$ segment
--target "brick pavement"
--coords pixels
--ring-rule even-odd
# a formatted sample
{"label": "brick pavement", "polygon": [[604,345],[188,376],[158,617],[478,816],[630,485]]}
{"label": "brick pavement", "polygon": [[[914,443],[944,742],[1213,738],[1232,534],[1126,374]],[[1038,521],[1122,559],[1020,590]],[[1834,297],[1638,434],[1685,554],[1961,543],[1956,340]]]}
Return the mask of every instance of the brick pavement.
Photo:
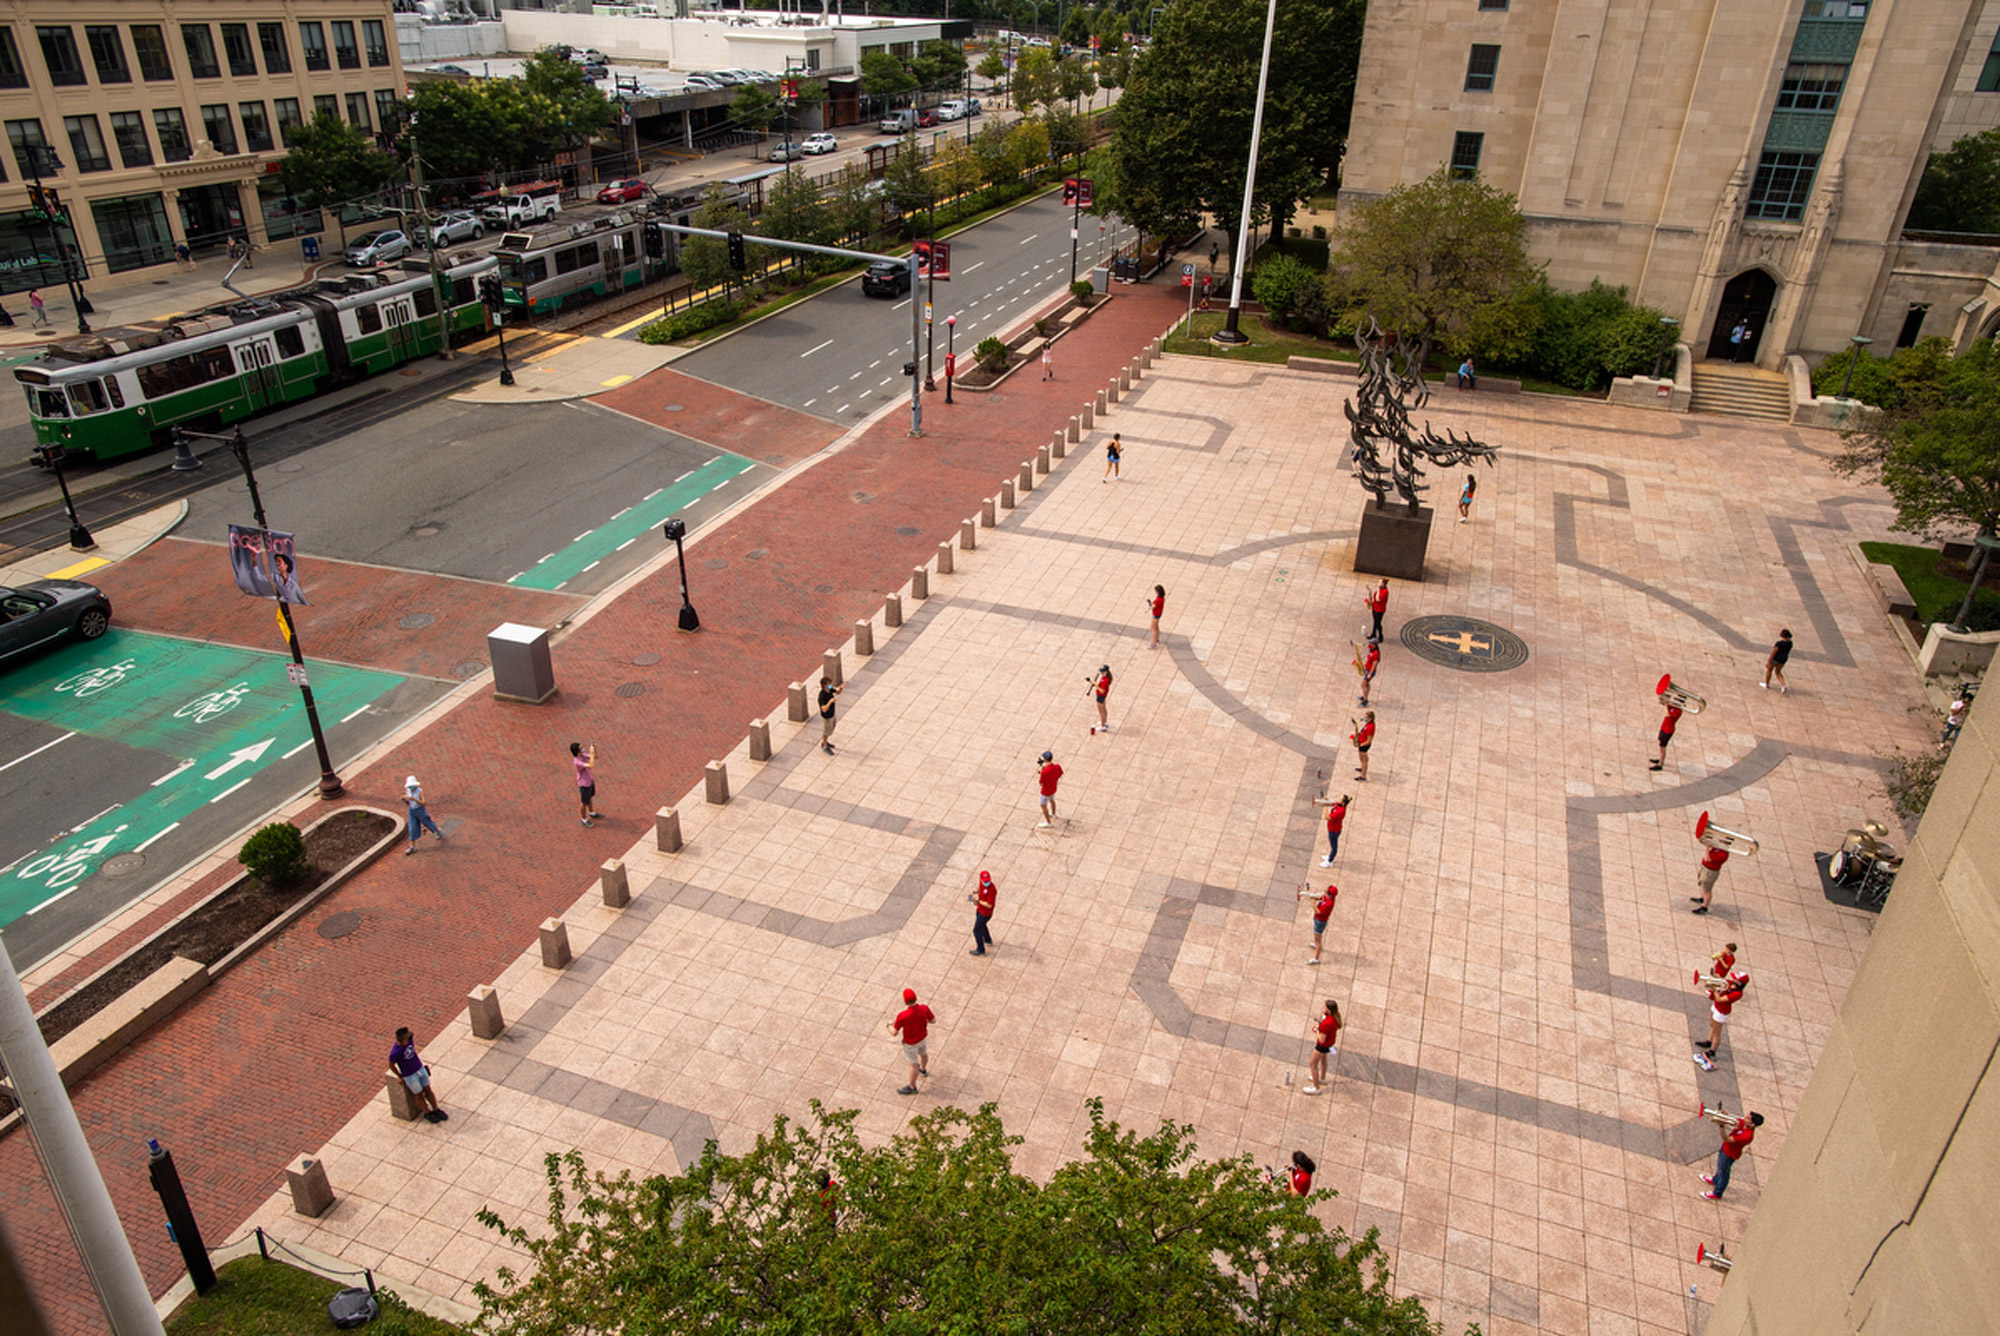
{"label": "brick pavement", "polygon": [[[692,638],[675,631],[680,597],[670,570],[638,586],[557,643],[561,696],[541,709],[470,699],[378,764],[345,777],[354,798],[395,807],[404,773],[420,774],[438,820],[459,823],[448,843],[380,863],[77,1088],[73,1098],[151,1285],[163,1291],[180,1270],[143,1172],[146,1137],[170,1144],[211,1243],[230,1234],[280,1181],[289,1158],[324,1141],[378,1089],[379,1056],[397,1024],[432,1036],[459,1010],[468,987],[493,977],[597,865],[643,833],[655,807],[681,793],[801,676],[946,536],[1085,396],[1172,318],[1172,294],[1145,288],[1129,290],[1065,340],[1065,380],[974,398],[927,414],[930,435],[912,442],[894,413],[844,451],[795,476],[690,548],[691,579],[705,629]],[[0,1141],[0,1209],[37,1299],[59,1333],[103,1330],[24,1135]],[[565,745],[574,737],[598,743],[603,806],[613,817],[592,831],[577,826]],[[825,443],[824,425],[780,409],[757,453],[801,457]],[[388,653],[376,632],[388,610],[368,606],[353,619],[355,653]],[[363,928],[333,942],[316,936],[316,923],[343,909],[362,913]],[[314,653],[349,658],[332,626]],[[727,443],[731,418],[716,412],[702,430]],[[178,612],[195,634],[207,613],[190,601]],[[677,385],[673,402],[695,402],[695,387]],[[632,662],[649,649],[664,656],[646,668]]]}
{"label": "brick pavement", "polygon": [[780,404],[750,396],[667,367],[593,398],[597,403],[711,445],[781,468],[791,466],[839,438],[844,428]]}

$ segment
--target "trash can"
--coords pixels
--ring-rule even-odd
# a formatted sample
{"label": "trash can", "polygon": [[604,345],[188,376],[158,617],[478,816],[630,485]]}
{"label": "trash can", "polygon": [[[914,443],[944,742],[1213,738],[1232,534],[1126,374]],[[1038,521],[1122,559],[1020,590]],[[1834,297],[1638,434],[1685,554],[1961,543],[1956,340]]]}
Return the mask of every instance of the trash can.
{"label": "trash can", "polygon": [[543,703],[556,693],[547,630],[515,623],[505,623],[488,633],[489,658],[494,669],[494,698],[538,704]]}

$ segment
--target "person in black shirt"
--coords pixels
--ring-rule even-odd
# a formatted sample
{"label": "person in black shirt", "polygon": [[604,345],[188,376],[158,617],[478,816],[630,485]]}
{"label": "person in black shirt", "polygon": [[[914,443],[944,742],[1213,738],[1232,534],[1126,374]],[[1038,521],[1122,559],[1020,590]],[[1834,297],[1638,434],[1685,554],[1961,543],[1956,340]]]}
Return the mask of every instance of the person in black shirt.
{"label": "person in black shirt", "polygon": [[1789,629],[1782,629],[1767,658],[1762,687],[1768,689],[1775,674],[1781,694],[1785,694],[1787,690],[1783,671],[1793,646],[1792,634]]}
{"label": "person in black shirt", "polygon": [[830,740],[835,727],[835,697],[844,690],[844,684],[835,685],[829,676],[822,676],[818,696],[818,706],[823,728],[821,747],[829,756],[836,753]]}

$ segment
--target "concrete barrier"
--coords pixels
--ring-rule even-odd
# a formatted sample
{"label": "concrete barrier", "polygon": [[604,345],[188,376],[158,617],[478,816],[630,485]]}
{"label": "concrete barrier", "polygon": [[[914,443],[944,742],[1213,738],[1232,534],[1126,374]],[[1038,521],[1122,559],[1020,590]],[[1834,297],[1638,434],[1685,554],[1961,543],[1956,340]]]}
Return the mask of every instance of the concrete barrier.
{"label": "concrete barrier", "polygon": [[1047,449],[1047,458],[1054,460],[1059,460],[1063,458],[1066,452],[1065,432],[1055,432]]}
{"label": "concrete barrier", "polygon": [[961,521],[959,536],[959,545],[962,550],[969,551],[976,550],[976,525],[974,519],[968,518]]}
{"label": "concrete barrier", "polygon": [[705,767],[705,801],[711,805],[726,805],[731,799],[726,764],[722,761],[709,761]]}
{"label": "concrete barrier", "polygon": [[947,540],[939,544],[936,562],[937,571],[941,576],[954,573],[952,544]]}
{"label": "concrete barrier", "polygon": [[297,1214],[310,1218],[317,1218],[331,1208],[335,1199],[321,1158],[302,1155],[293,1160],[286,1168],[285,1175],[294,1210]]}
{"label": "concrete barrier", "polygon": [[883,612],[885,628],[900,628],[903,624],[902,600],[900,594],[892,593],[885,597]]}
{"label": "concrete barrier", "polygon": [[[1022,460],[1018,467],[1015,481],[1021,493],[1025,493],[1032,490],[1035,484],[1037,459]],[[1045,465],[1042,471],[1046,472]],[[1038,451],[1038,459],[1041,457]]]}
{"label": "concrete barrier", "polygon": [[1101,410],[1101,404],[1095,407],[1091,404],[1086,404],[1076,418],[1079,428],[1079,444],[1081,440],[1081,435],[1093,430],[1096,416]]}
{"label": "concrete barrier", "polygon": [[997,511],[996,502],[993,497],[982,498],[980,517],[980,527],[987,528],[994,528],[997,523]]}
{"label": "concrete barrier", "polygon": [[541,958],[545,968],[564,970],[573,960],[565,922],[559,918],[550,918],[543,921],[538,934]]}
{"label": "concrete barrier", "polygon": [[928,599],[928,580],[929,572],[927,567],[919,566],[913,569],[911,581],[911,594],[914,599],[923,600]]}
{"label": "concrete barrier", "polygon": [[391,1068],[385,1074],[385,1088],[392,1117],[401,1121],[417,1121],[421,1115],[422,1108],[415,1095],[410,1092],[400,1075]]}
{"label": "concrete barrier", "polygon": [[1113,376],[1108,378],[1105,390],[1100,392],[1100,412],[1110,405],[1119,401],[1119,388],[1118,377]]}
{"label": "concrete barrier", "polygon": [[1079,443],[1084,427],[1079,418],[1073,416],[1068,422],[1064,435],[1065,444]]}
{"label": "concrete barrier", "polygon": [[[504,1032],[506,1027],[497,990],[490,985],[479,985],[468,994],[468,1012],[471,1030],[474,1037],[484,1040],[497,1040]],[[392,1090],[392,1105],[395,1099]]]}
{"label": "concrete barrier", "polygon": [[629,878],[622,860],[610,859],[602,863],[600,869],[601,902],[608,908],[623,909],[630,904]]}
{"label": "concrete barrier", "polygon": [[831,680],[832,684],[836,686],[844,685],[844,673],[840,652],[836,647],[823,651],[822,664],[822,676]]}
{"label": "concrete barrier", "polygon": [[1052,460],[1050,447],[1044,446],[1038,449],[1034,463],[1035,472],[1045,475],[1052,471]]}
{"label": "concrete barrier", "polygon": [[787,719],[792,722],[803,722],[808,718],[807,691],[805,684],[801,682],[793,682],[788,685],[787,708]]}
{"label": "concrete barrier", "polygon": [[672,808],[662,808],[656,812],[656,846],[661,853],[677,853],[682,850],[683,844],[679,818],[677,810]]}
{"label": "concrete barrier", "polygon": [[[50,1053],[64,1087],[69,1087],[99,1067],[208,984],[210,975],[206,965],[177,955],[49,1046]],[[0,1089],[12,1093],[10,1085],[0,1084]]]}
{"label": "concrete barrier", "polygon": [[874,652],[872,620],[859,618],[854,625],[854,635],[855,651],[858,656],[871,656]]}
{"label": "concrete barrier", "polygon": [[768,762],[772,756],[772,747],[769,721],[766,717],[751,720],[748,742],[750,760],[757,762]]}
{"label": "concrete barrier", "polygon": [[1010,510],[1015,508],[1017,504],[1016,484],[1014,479],[1008,478],[1001,481],[999,496],[1000,507],[1005,510]]}

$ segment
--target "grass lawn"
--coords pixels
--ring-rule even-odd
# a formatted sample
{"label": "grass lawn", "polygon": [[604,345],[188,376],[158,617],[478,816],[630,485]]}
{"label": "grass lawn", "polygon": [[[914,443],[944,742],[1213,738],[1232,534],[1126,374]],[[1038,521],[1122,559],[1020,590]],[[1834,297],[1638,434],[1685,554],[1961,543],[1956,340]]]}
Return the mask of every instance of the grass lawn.
{"label": "grass lawn", "polygon": [[[208,1295],[189,1298],[165,1324],[169,1336],[297,1336],[334,1330],[326,1309],[329,1301],[344,1286],[283,1263],[252,1256],[232,1261],[218,1270],[218,1284]],[[467,1336],[463,1329],[410,1309],[378,1292],[381,1315],[361,1329],[372,1336]]]}
{"label": "grass lawn", "polygon": [[[1922,623],[1948,622],[1955,618],[1969,585],[1966,580],[1937,571],[1942,557],[1940,550],[1921,546],[1865,541],[1859,546],[1870,562],[1893,566],[1917,606],[1917,620]],[[2000,630],[2000,572],[1992,562],[1966,625],[1973,631]]]}
{"label": "grass lawn", "polygon": [[[1291,355],[1358,363],[1360,355],[1353,348],[1311,335],[1292,332],[1273,325],[1260,316],[1245,313],[1239,320],[1239,331],[1248,336],[1251,343],[1228,350],[1209,341],[1210,336],[1225,325],[1226,312],[1194,312],[1191,338],[1176,333],[1162,340],[1162,352],[1224,358],[1233,360],[1284,364]],[[1579,398],[1578,392],[1556,384],[1523,377],[1522,384],[1524,391]],[[1443,370],[1426,372],[1426,379],[1435,383],[1446,383],[1450,376]]]}

